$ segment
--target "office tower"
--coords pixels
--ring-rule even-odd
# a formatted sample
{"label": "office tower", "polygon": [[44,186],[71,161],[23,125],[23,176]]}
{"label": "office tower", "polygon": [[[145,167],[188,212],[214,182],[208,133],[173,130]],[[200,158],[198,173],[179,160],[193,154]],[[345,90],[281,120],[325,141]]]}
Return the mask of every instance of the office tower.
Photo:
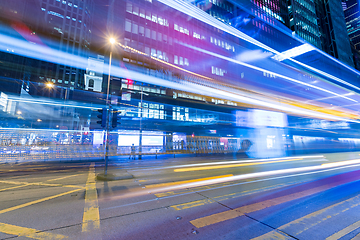
{"label": "office tower", "polygon": [[314,3],[316,3],[317,18],[318,20],[322,46],[320,49],[343,62],[348,65],[354,67],[354,65],[349,38],[346,29],[345,18],[343,13],[341,1],[337,0],[327,1],[318,0]]}
{"label": "office tower", "polygon": [[[91,42],[92,13],[93,9],[93,0],[73,0],[69,1],[61,0],[31,0],[27,1],[17,0],[12,1],[6,1],[0,8],[2,26],[8,26],[5,31],[9,31],[8,34],[16,37],[25,38],[26,40],[35,44],[42,45],[71,54],[87,58],[89,54],[89,49]],[[66,98],[69,93],[66,89],[71,90],[78,88],[83,89],[85,69],[73,68],[71,61],[67,66],[58,64],[15,55],[10,52],[1,54],[0,58],[9,64],[7,70],[2,73],[2,76],[13,79],[13,81],[23,81],[22,85],[31,85],[30,82],[38,82],[42,83],[51,82],[62,87],[60,95]],[[38,95],[42,90],[39,88],[34,88],[29,92]]]}
{"label": "office tower", "polygon": [[[94,4],[92,0],[73,0],[69,1],[61,0],[41,0],[41,11],[43,12],[39,26],[44,31],[48,31],[49,35],[57,44],[60,50],[78,56],[88,57],[89,53],[89,49],[91,42],[91,33],[93,6]],[[70,62],[68,66],[62,65],[58,65],[52,66],[47,63],[45,63],[44,69],[46,72],[43,80],[51,81],[58,85],[72,89],[77,88],[84,89],[84,78],[85,70],[72,67]],[[47,74],[50,70],[52,74]]]}
{"label": "office tower", "polygon": [[354,56],[354,60],[355,66],[359,71],[360,68],[360,62],[359,53],[360,47],[359,42],[360,44],[360,38],[359,27],[360,25],[359,4],[358,0],[343,0],[342,3],[342,7],[344,12],[346,24],[347,33],[350,39],[352,51]]}
{"label": "office tower", "polygon": [[312,0],[289,0],[288,5],[290,20],[290,29],[302,38],[316,47],[320,49],[322,48],[320,37],[318,24],[317,19],[315,2]]}

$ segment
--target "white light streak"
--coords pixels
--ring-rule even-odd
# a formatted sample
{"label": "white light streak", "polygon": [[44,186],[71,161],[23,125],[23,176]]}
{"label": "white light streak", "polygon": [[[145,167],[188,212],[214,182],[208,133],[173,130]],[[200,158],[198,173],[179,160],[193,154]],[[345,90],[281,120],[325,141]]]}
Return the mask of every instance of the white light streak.
{"label": "white light streak", "polygon": [[274,72],[255,66],[227,57],[223,56],[219,54],[208,51],[185,43],[180,44],[191,49],[211,55],[228,61],[231,62],[259,71],[274,75],[276,76],[298,84],[304,85],[327,93],[332,94],[345,99],[350,100],[348,101],[358,102],[358,101],[347,97],[341,94],[336,93],[331,91],[317,86],[294,79],[278,73]]}

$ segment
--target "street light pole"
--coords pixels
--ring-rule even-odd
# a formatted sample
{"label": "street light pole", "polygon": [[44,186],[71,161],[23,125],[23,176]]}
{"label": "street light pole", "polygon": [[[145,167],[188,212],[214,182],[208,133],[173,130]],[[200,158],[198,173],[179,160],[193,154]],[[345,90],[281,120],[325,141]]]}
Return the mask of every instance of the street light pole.
{"label": "street light pole", "polygon": [[140,118],[139,135],[139,157],[137,158],[142,159],[142,123],[143,107],[143,86],[141,86],[141,93],[140,110]]}
{"label": "street light pole", "polygon": [[115,44],[115,39],[111,38],[110,40],[111,46],[109,60],[109,70],[107,86],[106,105],[107,109],[108,107],[106,122],[106,131],[105,150],[105,163],[104,174],[106,177],[107,173],[108,162],[109,148],[109,127],[110,115],[111,105],[109,101],[110,82],[111,78],[111,71],[112,53],[112,49],[114,42]]}

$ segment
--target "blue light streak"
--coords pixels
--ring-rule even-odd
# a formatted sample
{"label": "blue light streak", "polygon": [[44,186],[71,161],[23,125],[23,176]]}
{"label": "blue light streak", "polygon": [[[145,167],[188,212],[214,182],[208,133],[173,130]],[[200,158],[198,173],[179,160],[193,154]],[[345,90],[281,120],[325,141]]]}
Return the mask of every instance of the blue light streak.
{"label": "blue light streak", "polygon": [[[142,82],[166,87],[171,89],[175,89],[197,94],[200,92],[206,92],[208,96],[246,103],[259,106],[275,109],[291,113],[327,119],[342,121],[360,122],[355,120],[340,117],[292,106],[274,101],[267,98],[261,98],[258,96],[243,96],[250,94],[231,88],[223,87],[213,84],[213,86],[206,86],[185,81],[173,82],[169,80],[162,79],[126,69],[121,67],[113,66],[112,69],[112,75],[116,77],[122,78],[131,76],[132,79],[142,81]],[[6,35],[0,34],[0,51],[6,52],[8,48],[16,49],[15,54],[50,62],[62,65],[66,65],[81,69],[87,69],[88,59],[86,58],[59,51],[46,46],[30,43],[24,40],[17,39]],[[230,59],[232,61],[236,60]]]}

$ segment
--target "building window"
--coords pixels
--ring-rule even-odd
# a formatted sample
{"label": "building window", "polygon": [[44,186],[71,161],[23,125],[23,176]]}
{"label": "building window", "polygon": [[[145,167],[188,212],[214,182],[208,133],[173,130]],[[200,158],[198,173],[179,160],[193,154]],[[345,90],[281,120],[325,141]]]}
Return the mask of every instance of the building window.
{"label": "building window", "polygon": [[151,49],[151,56],[156,57],[156,50],[152,48]]}
{"label": "building window", "polygon": [[189,62],[187,58],[184,58],[184,65],[189,66]]}
{"label": "building window", "polygon": [[131,32],[131,22],[128,20],[126,20],[125,23],[125,31]]}
{"label": "building window", "polygon": [[126,6],[126,11],[130,13],[132,13],[132,4],[131,3],[127,3]]}
{"label": "building window", "polygon": [[146,28],[145,31],[145,36],[148,38],[150,38],[150,29]]}
{"label": "building window", "polygon": [[138,34],[138,25],[134,23],[132,25],[132,33],[137,34]]}
{"label": "building window", "polygon": [[139,26],[139,34],[142,36],[144,36],[144,27],[143,26]]}

